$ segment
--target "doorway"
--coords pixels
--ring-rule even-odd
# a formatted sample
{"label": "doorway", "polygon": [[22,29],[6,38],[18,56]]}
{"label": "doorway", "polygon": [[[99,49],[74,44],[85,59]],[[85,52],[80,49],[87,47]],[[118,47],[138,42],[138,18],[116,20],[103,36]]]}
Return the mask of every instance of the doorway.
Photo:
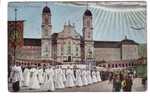
{"label": "doorway", "polygon": [[71,56],[68,56],[68,62],[71,62]]}

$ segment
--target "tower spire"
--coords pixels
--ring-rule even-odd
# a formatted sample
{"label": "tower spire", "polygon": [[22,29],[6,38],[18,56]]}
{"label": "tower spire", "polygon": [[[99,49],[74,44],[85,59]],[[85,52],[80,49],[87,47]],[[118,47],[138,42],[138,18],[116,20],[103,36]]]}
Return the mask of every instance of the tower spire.
{"label": "tower spire", "polygon": [[87,0],[86,5],[86,9],[88,9],[89,5]]}
{"label": "tower spire", "polygon": [[66,20],[64,24],[65,26],[66,24]]}
{"label": "tower spire", "polygon": [[125,35],[125,39],[127,39],[127,35]]}
{"label": "tower spire", "polygon": [[48,3],[46,0],[46,5],[47,7],[47,3]]}
{"label": "tower spire", "polygon": [[73,23],[73,27],[75,27],[75,23]]}
{"label": "tower spire", "polygon": [[70,23],[70,20],[68,20],[68,25],[72,25]]}

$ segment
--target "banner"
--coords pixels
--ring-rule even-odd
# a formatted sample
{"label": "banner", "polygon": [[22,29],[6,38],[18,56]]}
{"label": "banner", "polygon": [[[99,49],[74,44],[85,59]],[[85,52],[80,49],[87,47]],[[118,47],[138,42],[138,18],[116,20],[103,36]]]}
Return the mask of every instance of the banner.
{"label": "banner", "polygon": [[19,48],[17,47],[22,47],[24,43],[22,42],[24,41],[23,38],[24,22],[23,20],[18,20],[20,21],[8,21],[8,44],[9,46],[15,48],[13,47]]}

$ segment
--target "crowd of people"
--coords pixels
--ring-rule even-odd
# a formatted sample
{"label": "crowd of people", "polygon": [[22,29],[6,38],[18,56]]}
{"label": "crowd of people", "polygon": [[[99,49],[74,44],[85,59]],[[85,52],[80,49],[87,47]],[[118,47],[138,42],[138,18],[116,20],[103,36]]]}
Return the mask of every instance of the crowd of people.
{"label": "crowd of people", "polygon": [[[12,83],[12,88],[15,92],[19,91],[21,87],[25,87],[29,89],[43,89],[47,91],[54,91],[57,89],[62,89],[68,87],[68,88],[75,87],[80,87],[85,86],[96,83],[102,81],[101,78],[101,72],[98,70],[94,69],[80,68],[76,67],[76,65],[66,65],[66,68],[63,68],[62,65],[58,65],[54,66],[50,65],[43,65],[39,64],[33,65],[26,64],[28,65],[22,65],[18,63],[17,63],[12,67],[11,72],[9,78],[9,83]],[[74,66],[72,67],[69,66]]]}
{"label": "crowd of people", "polygon": [[132,91],[133,80],[135,76],[136,78],[136,75],[135,74],[131,72],[127,72],[126,70],[126,72],[122,71],[119,71],[116,73],[111,74],[110,79],[110,83],[112,80],[113,86],[113,91],[116,92],[125,91],[123,92],[128,92]]}
{"label": "crowd of people", "polygon": [[[12,89],[16,92],[19,91],[21,87],[25,87],[28,89],[36,89],[48,91],[54,91],[57,89],[69,88],[74,87],[81,87],[96,83],[108,80],[108,84],[111,83],[113,87],[112,90],[112,91],[116,92],[123,91],[132,91],[133,80],[136,76],[136,72],[134,71],[125,70],[113,71],[106,71],[95,69],[89,69],[87,65],[73,64],[75,65],[57,65],[53,66],[49,64],[27,64],[23,65],[19,63],[17,63],[11,68],[11,72],[9,76],[9,83],[13,84],[12,85]],[[87,66],[85,67],[82,66]]]}

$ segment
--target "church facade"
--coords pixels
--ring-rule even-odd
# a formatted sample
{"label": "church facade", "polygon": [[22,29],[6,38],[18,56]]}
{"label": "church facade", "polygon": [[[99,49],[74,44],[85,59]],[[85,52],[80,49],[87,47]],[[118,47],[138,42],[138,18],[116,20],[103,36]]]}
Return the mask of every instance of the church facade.
{"label": "church facade", "polygon": [[42,15],[42,23],[41,27],[42,31],[41,38],[42,39],[24,38],[24,45],[16,50],[16,58],[24,60],[25,59],[33,59],[54,60],[60,62],[79,62],[83,61],[92,60],[99,62],[100,61],[112,61],[131,60],[135,60],[139,58],[138,53],[138,43],[125,37],[123,40],[119,41],[94,41],[93,38],[93,25],[92,20],[93,20],[91,11],[87,9],[84,13],[83,16],[83,23],[82,30],[83,36],[80,35],[76,30],[75,25],[69,22],[65,24],[63,29],[61,32],[57,33],[52,33],[52,28],[53,26],[51,22],[51,17],[52,17],[50,8],[46,6],[46,7],[43,8]]}

